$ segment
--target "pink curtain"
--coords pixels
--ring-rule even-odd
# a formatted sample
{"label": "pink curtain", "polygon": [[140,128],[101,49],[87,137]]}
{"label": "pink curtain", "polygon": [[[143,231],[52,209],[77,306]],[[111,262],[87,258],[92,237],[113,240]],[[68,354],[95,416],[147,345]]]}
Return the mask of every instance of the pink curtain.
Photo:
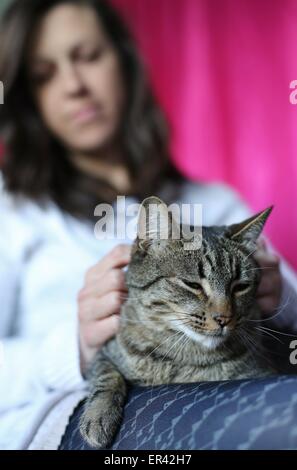
{"label": "pink curtain", "polygon": [[191,178],[197,180],[226,182],[234,187],[256,212],[274,203],[275,207],[267,226],[267,231],[273,243],[292,264],[297,268],[297,252],[295,248],[297,232],[297,214],[295,206],[297,199],[297,105],[290,104],[290,82],[297,79],[297,0],[112,0],[113,4],[119,8],[134,33],[144,57],[156,93],[167,114],[173,129],[172,148],[173,158],[180,169]]}

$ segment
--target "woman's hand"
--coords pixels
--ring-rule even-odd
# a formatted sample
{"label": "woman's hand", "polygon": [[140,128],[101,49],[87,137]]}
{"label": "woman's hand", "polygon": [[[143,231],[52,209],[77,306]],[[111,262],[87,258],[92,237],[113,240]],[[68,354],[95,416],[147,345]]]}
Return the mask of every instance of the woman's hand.
{"label": "woman's hand", "polygon": [[131,246],[122,244],[117,246],[96,264],[87,271],[84,284],[78,295],[78,311],[79,321],[80,343],[81,370],[83,374],[96,353],[104,344],[109,339],[117,333],[119,326],[119,312],[124,299],[124,295],[127,291],[124,280],[124,273],[121,268],[127,265],[130,260]]}
{"label": "woman's hand", "polygon": [[258,241],[258,250],[254,253],[254,257],[258,263],[261,270],[261,279],[257,294],[258,303],[264,315],[269,316],[274,313],[279,306],[281,298],[282,284],[282,278],[280,270],[280,260],[278,256],[272,253],[269,253],[264,239],[261,237]]}

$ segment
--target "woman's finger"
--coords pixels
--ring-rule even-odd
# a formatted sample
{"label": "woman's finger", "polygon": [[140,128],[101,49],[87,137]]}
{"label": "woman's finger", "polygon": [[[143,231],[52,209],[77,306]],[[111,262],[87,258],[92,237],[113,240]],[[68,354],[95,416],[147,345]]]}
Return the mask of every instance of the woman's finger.
{"label": "woman's finger", "polygon": [[117,291],[115,290],[126,292],[127,288],[125,282],[125,275],[122,269],[112,269],[107,272],[105,276],[100,279],[94,278],[88,281],[88,282],[83,289],[81,289],[78,295],[78,301],[82,301],[88,298],[98,298],[112,291]]}
{"label": "woman's finger", "polygon": [[260,297],[271,294],[275,294],[279,289],[281,280],[280,275],[278,271],[275,272],[263,274],[261,278],[259,286],[257,292],[257,297]]}
{"label": "woman's finger", "polygon": [[97,280],[101,279],[105,276],[107,271],[116,268],[121,268],[126,266],[130,262],[131,256],[131,245],[120,244],[118,245],[106,255],[96,264],[87,271],[86,278],[86,283],[93,280]]}
{"label": "woman's finger", "polygon": [[273,267],[277,268],[278,267],[280,262],[280,258],[275,254],[274,253],[264,252],[259,250],[254,253],[254,257],[260,266],[261,267],[269,267],[273,268]]}
{"label": "woman's finger", "polygon": [[263,313],[266,314],[272,314],[278,308],[279,304],[278,298],[277,298],[274,296],[265,296],[258,299],[257,300],[258,305]]}
{"label": "woman's finger", "polygon": [[122,292],[118,291],[112,291],[103,296],[99,298],[89,298],[81,302],[79,306],[79,318],[80,322],[89,322],[93,320],[99,320],[120,312],[121,306],[124,300],[124,296]]}
{"label": "woman's finger", "polygon": [[91,324],[85,329],[84,333],[84,337],[89,347],[95,348],[99,348],[106,343],[105,342],[111,338],[117,333],[119,329],[120,319],[119,315],[112,315],[99,321]]}
{"label": "woman's finger", "polygon": [[257,246],[258,244],[259,249],[265,252],[267,251],[267,245],[266,241],[263,236],[260,236],[257,241]]}

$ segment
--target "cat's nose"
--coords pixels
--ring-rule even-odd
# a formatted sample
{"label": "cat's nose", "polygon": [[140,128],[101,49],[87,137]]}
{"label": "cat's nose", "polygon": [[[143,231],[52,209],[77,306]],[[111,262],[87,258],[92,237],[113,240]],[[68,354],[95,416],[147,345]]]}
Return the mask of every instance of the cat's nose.
{"label": "cat's nose", "polygon": [[231,316],[223,316],[225,315],[214,313],[216,314],[212,314],[212,317],[218,325],[222,328],[223,328],[228,325],[231,321]]}

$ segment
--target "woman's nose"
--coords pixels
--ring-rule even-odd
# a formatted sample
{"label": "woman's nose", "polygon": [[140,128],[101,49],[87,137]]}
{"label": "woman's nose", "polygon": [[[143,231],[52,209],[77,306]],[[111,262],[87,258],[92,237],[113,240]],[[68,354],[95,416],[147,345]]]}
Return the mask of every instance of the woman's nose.
{"label": "woman's nose", "polygon": [[73,66],[67,66],[61,72],[61,81],[64,93],[73,96],[80,95],[86,91],[86,87],[83,78],[80,74],[78,70]]}

